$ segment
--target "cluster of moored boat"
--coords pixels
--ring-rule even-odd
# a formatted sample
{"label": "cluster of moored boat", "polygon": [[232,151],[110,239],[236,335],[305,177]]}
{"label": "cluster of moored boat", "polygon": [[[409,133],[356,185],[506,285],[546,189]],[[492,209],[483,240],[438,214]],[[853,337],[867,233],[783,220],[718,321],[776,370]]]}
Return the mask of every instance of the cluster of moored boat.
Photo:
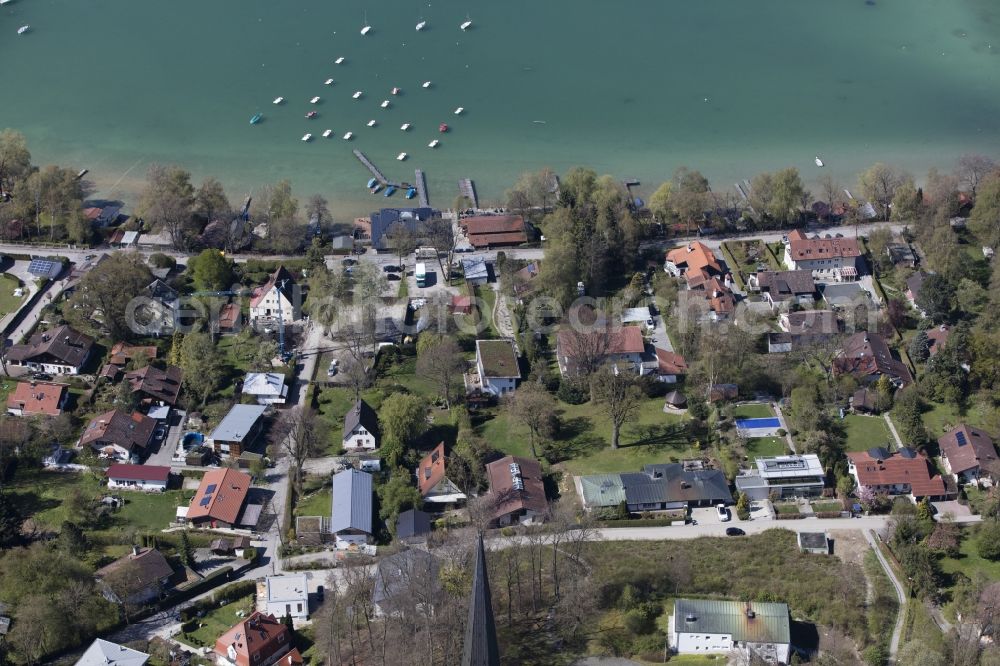
{"label": "cluster of moored boat", "polygon": [[[372,194],[376,194],[382,190],[383,184],[374,178],[370,178],[366,186]],[[413,199],[417,193],[417,188],[404,182],[401,186],[407,189],[404,195],[406,199]],[[383,196],[388,197],[392,196],[398,189],[395,184],[386,183]]]}

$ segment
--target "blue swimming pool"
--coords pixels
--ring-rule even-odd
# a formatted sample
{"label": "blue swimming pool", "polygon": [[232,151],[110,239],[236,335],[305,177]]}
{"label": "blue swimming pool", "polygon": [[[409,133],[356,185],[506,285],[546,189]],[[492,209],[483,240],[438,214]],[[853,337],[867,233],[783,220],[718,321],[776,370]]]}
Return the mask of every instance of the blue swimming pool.
{"label": "blue swimming pool", "polygon": [[748,430],[753,429],[775,429],[781,427],[780,419],[771,417],[773,418],[754,418],[736,419],[736,425],[738,429]]}

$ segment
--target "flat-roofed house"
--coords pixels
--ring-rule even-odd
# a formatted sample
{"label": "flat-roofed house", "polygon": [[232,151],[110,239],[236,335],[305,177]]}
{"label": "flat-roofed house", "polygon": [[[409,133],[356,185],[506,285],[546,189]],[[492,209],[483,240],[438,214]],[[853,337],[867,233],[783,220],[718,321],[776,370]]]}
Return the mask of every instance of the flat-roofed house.
{"label": "flat-roofed house", "polygon": [[820,495],[825,485],[826,474],[817,455],[813,454],[756,457],[754,468],[740,470],[735,480],[737,490],[746,494],[751,500],[767,500],[773,493],[783,498],[792,497],[811,497]]}
{"label": "flat-roofed house", "polygon": [[68,395],[67,386],[60,384],[33,381],[31,382],[18,382],[13,392],[7,398],[7,413],[16,416],[57,416],[62,414]]}
{"label": "flat-roofed house", "polygon": [[880,494],[909,496],[913,501],[918,501],[926,497],[933,501],[947,499],[953,495],[947,489],[941,476],[934,473],[927,458],[922,454],[905,446],[896,453],[889,453],[885,448],[874,448],[867,451],[848,452],[848,471],[854,478],[859,492],[869,491]]}
{"label": "flat-roofed house", "polygon": [[81,446],[89,446],[97,452],[113,459],[139,459],[144,456],[156,426],[156,420],[138,412],[128,413],[118,410],[114,410],[100,415],[92,419],[82,434],[79,442]]}
{"label": "flat-roofed house", "polygon": [[476,340],[476,364],[481,390],[485,393],[501,396],[514,392],[520,377],[520,370],[513,343],[507,340]]}
{"label": "flat-roofed house", "polygon": [[789,664],[791,648],[790,620],[788,606],[782,603],[747,601],[676,599],[669,621],[668,641],[675,654],[741,654],[740,663],[752,663],[755,658],[769,664]]}
{"label": "flat-roofed house", "polygon": [[254,405],[236,404],[227,414],[210,435],[209,440],[217,453],[226,454],[233,458],[238,458],[246,451],[250,449],[262,429],[263,417],[267,407],[263,405]]}
{"label": "flat-roofed house", "polygon": [[357,399],[351,410],[346,413],[343,433],[343,448],[347,450],[374,450],[378,448],[380,431],[377,413],[363,400]]}
{"label": "flat-roofed house", "polygon": [[421,460],[416,471],[418,488],[425,503],[440,505],[456,504],[465,501],[466,495],[451,481],[446,477],[446,459],[443,442],[441,442]]}
{"label": "flat-roofed house", "polygon": [[960,424],[940,437],[938,441],[942,464],[945,472],[953,475],[958,483],[977,483],[984,478],[995,480],[1000,479],[1000,465],[993,440],[989,434],[984,431],[965,424]]}
{"label": "flat-roofed house", "polygon": [[858,279],[858,262],[861,256],[861,250],[857,239],[838,237],[809,237],[802,231],[798,229],[789,232],[785,246],[784,263],[790,270],[810,270],[816,280],[848,281]]}
{"label": "flat-roofed house", "polygon": [[373,535],[373,525],[372,513],[373,509],[372,496],[373,485],[371,475],[358,469],[348,468],[334,475],[332,479],[332,508],[329,529],[334,536],[337,547],[343,549],[370,543]]}
{"label": "flat-roofed house", "polygon": [[245,525],[241,519],[247,507],[247,500],[252,479],[248,474],[229,468],[212,469],[205,474],[187,510],[187,521],[197,527],[222,528],[253,527],[256,523],[255,519],[252,525]]}
{"label": "flat-roofed house", "polygon": [[50,330],[34,334],[26,344],[11,345],[7,353],[7,359],[14,364],[51,374],[65,374],[74,375],[79,374],[92,353],[94,343],[92,338],[77,331],[68,326],[64,325]]}
{"label": "flat-roofed house", "polygon": [[309,614],[307,575],[304,573],[286,574],[276,576],[268,576],[265,581],[265,612],[278,617],[289,616],[293,618],[307,619]]}
{"label": "flat-roofed house", "polygon": [[297,649],[293,647],[293,636],[287,626],[273,616],[256,610],[248,617],[241,620],[216,640],[214,650],[217,666],[296,666],[304,662]]}
{"label": "flat-roofed house", "polygon": [[492,524],[502,526],[518,522],[528,524],[544,521],[548,514],[548,504],[546,499],[541,467],[536,460],[520,457],[508,456],[486,465],[486,473],[489,484],[489,494],[493,507]]}
{"label": "flat-roofed house", "polygon": [[720,470],[689,467],[683,463],[647,464],[641,472],[588,475],[577,477],[577,489],[586,510],[617,508],[624,501],[629,512],[661,511],[681,510],[690,507],[709,506],[721,503],[732,504],[733,500],[727,479]]}

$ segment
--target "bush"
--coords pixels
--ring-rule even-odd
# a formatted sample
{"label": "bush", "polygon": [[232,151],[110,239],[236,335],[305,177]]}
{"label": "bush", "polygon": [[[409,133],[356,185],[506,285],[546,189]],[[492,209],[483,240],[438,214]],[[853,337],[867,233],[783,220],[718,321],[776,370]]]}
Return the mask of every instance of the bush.
{"label": "bush", "polygon": [[977,551],[979,555],[985,559],[992,561],[1000,560],[1000,523],[991,521],[982,524],[978,530],[977,541]]}
{"label": "bush", "polygon": [[775,432],[776,436],[783,438],[787,436],[787,432],[784,428],[780,428]]}
{"label": "bush", "polygon": [[589,390],[585,383],[577,379],[564,379],[560,381],[557,397],[562,401],[568,404],[575,405],[583,404],[589,400]]}
{"label": "bush", "polygon": [[174,258],[162,253],[154,253],[149,256],[149,264],[158,269],[172,268],[176,265],[176,261]]}
{"label": "bush", "polygon": [[640,604],[635,608],[626,612],[624,616],[624,624],[626,629],[632,634],[639,635],[651,633],[655,629],[658,610],[662,611],[662,606],[658,607],[656,603],[646,602]]}

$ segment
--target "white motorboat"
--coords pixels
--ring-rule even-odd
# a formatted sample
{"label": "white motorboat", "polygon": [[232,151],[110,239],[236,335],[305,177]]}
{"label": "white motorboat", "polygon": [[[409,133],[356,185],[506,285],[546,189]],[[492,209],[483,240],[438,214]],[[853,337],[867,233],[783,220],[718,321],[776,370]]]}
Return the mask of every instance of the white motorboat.
{"label": "white motorboat", "polygon": [[280,96],[273,100],[273,104],[278,105],[282,104],[284,102],[284,98]]}
{"label": "white motorboat", "polygon": [[411,125],[410,123],[405,123],[401,125],[400,129],[403,131],[408,131]]}
{"label": "white motorboat", "polygon": [[361,91],[357,91],[352,95],[353,99],[359,99],[363,96],[363,92]]}
{"label": "white motorboat", "polygon": [[311,141],[312,137],[312,133],[305,133],[307,134],[303,135],[302,140],[303,142],[307,142]]}
{"label": "white motorboat", "polygon": [[374,127],[378,124],[377,123],[375,119],[372,119],[367,122],[367,126],[370,127]]}
{"label": "white motorboat", "polygon": [[381,108],[387,108],[390,106],[390,102],[389,100],[385,100],[380,104]]}
{"label": "white motorboat", "polygon": [[326,129],[322,134],[323,139],[324,138],[329,138],[332,134],[333,133],[332,129]]}
{"label": "white motorboat", "polygon": [[422,87],[426,89],[431,87],[432,83],[431,81],[425,81],[422,85]]}
{"label": "white motorboat", "polygon": [[343,135],[343,139],[346,140],[351,140],[353,136],[353,132],[348,131]]}
{"label": "white motorboat", "polygon": [[471,27],[472,25],[472,21],[467,16],[467,20],[460,25],[460,29],[464,31]]}
{"label": "white motorboat", "polygon": [[426,27],[427,23],[426,21],[422,20],[421,21],[417,23],[415,27],[416,31],[420,31],[424,29]]}
{"label": "white motorboat", "polygon": [[391,94],[395,96],[396,95],[398,95],[401,91],[402,90],[398,87],[393,87],[391,91]]}
{"label": "white motorboat", "polygon": [[461,115],[464,111],[464,107],[458,107],[454,112],[455,115]]}
{"label": "white motorboat", "polygon": [[435,148],[440,144],[439,140],[435,139],[428,144],[429,149],[430,148]]}
{"label": "white motorboat", "polygon": [[825,166],[823,160],[818,156],[815,157],[815,162],[816,166],[820,167],[824,167]]}
{"label": "white motorboat", "polygon": [[334,64],[340,65],[344,63],[345,61],[345,57],[338,57],[334,62],[336,63]]}
{"label": "white motorboat", "polygon": [[25,25],[18,28],[17,32],[18,36],[26,33],[30,30],[30,26],[29,25]]}
{"label": "white motorboat", "polygon": [[320,101],[320,97],[319,96],[315,96],[310,99],[310,103],[312,104],[316,104]]}
{"label": "white motorboat", "polygon": [[402,152],[397,156],[397,160],[402,161],[406,160],[407,156],[408,156],[406,152]]}
{"label": "white motorboat", "polygon": [[334,79],[333,78],[329,78],[323,83],[328,86],[333,85],[334,81]]}
{"label": "white motorboat", "polygon": [[372,26],[368,23],[366,14],[364,18],[364,23],[362,28],[360,31],[360,35],[367,35],[372,30]]}

